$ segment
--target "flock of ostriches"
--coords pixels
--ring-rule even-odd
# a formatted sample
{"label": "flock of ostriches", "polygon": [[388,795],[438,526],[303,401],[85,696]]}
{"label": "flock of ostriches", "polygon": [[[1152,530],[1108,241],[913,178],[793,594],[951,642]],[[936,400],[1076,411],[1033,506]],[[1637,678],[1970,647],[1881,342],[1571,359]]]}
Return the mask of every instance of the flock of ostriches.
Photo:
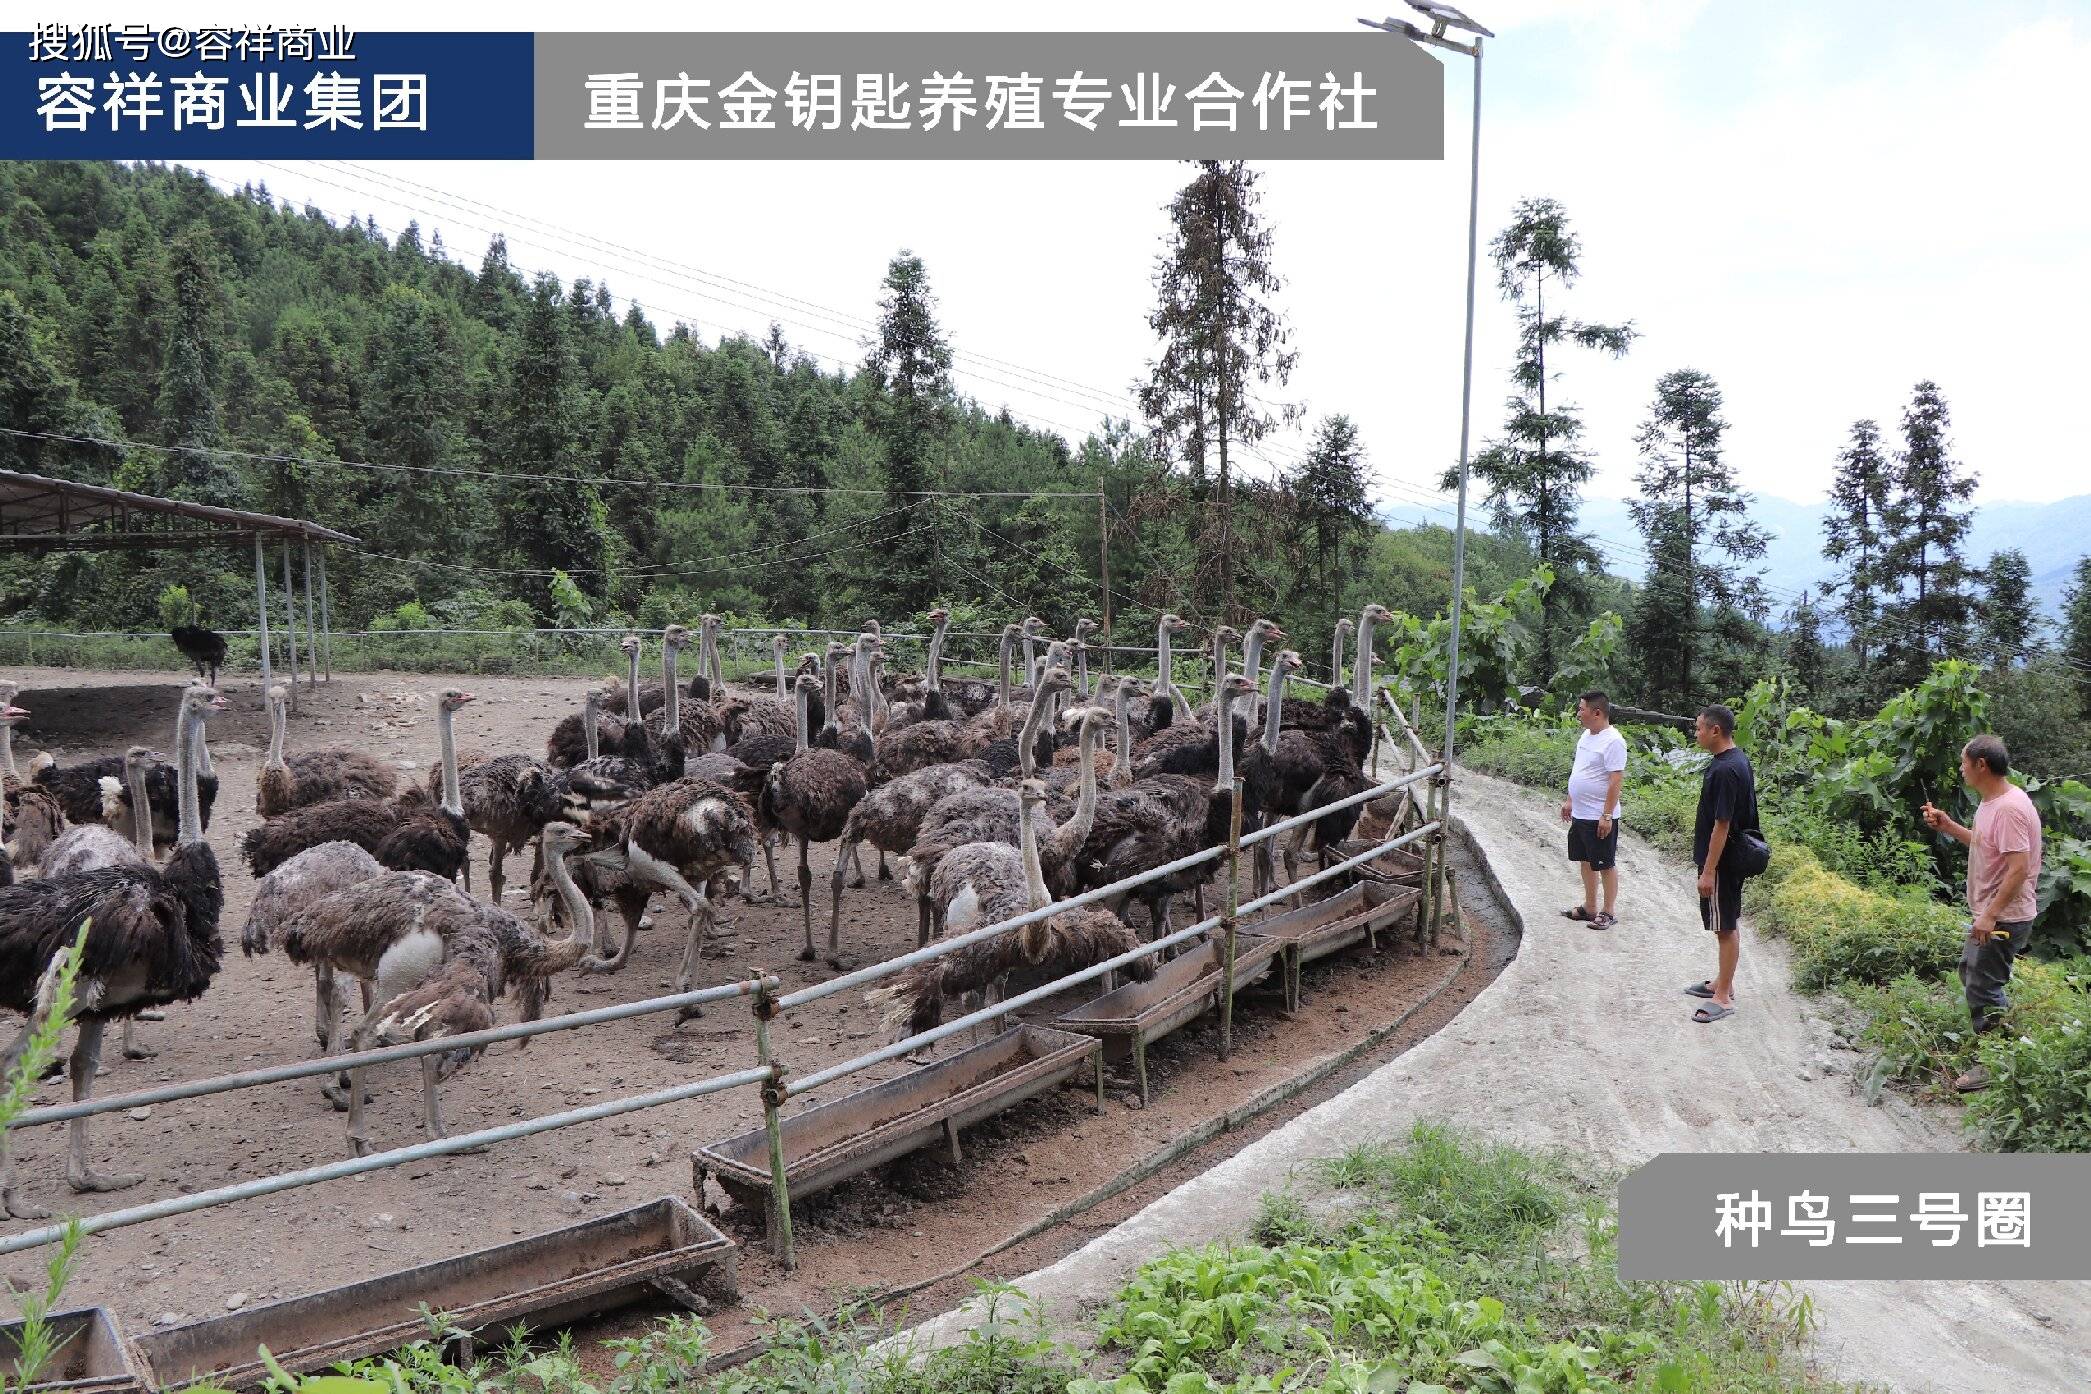
{"label": "flock of ostriches", "polygon": [[[1284,696],[1300,655],[1271,647],[1286,635],[1270,620],[1211,634],[1215,701],[1195,710],[1172,680],[1171,648],[1186,622],[1162,616],[1156,681],[1090,675],[1092,622],[1060,642],[1035,618],[1003,629],[998,681],[945,677],[942,662],[949,616],[936,610],[923,673],[889,680],[878,626],[787,666],[787,635],[774,636],[775,688],[767,697],[730,692],[722,680],[716,616],[699,625],[699,673],[684,686],[676,671],[691,630],[666,630],[661,680],[642,684],[639,638],[623,639],[629,679],[588,694],[582,711],[559,721],[542,752],[458,756],[452,724],[473,694],[449,688],[436,701],[440,759],[425,788],[399,788],[395,767],[355,749],[286,750],[285,689],[270,689],[271,740],[256,786],[261,824],[242,837],[240,855],[258,881],[240,943],[248,955],[278,951],[315,971],[315,1035],[324,1054],[453,1036],[491,1026],[497,1001],[513,990],[523,1019],[538,1017],[558,972],[614,973],[627,963],[654,893],[667,893],[690,912],[677,991],[692,989],[721,898],[776,899],[775,844],[796,841],[806,961],[816,958],[810,844],[835,842],[825,957],[839,970],[843,889],[863,885],[862,847],[904,858],[922,942],[992,924],[1226,842],[1237,781],[1246,827],[1337,802],[1366,787],[1372,626],[1389,615],[1377,604],[1337,626],[1328,697],[1308,702]],[[17,684],[0,684],[0,769],[5,771],[5,848],[0,853],[0,980],[6,1006],[31,1018],[7,1053],[10,1066],[53,1003],[60,953],[88,926],[72,1012],[78,1035],[67,1065],[76,1101],[92,1091],[107,1022],[121,1022],[125,1057],[147,1056],[132,1028],[208,990],[223,959],[221,864],[205,837],[217,791],[205,726],[226,704],[214,688],[216,653],[179,697],[173,764],[148,747],[68,766],[42,754],[16,768]],[[989,997],[1011,973],[1064,974],[1136,948],[1126,902],[1141,900],[1152,933],[1166,933],[1175,896],[1192,893],[1202,919],[1212,860],[1091,909],[1076,909],[967,946],[891,977],[869,994],[891,1028],[908,1033],[936,1024],[947,1001]],[[87,1118],[70,1121],[66,1178],[77,1192],[123,1189],[141,1178],[99,1173],[88,1162]],[[324,1086],[359,1156],[369,1148],[363,1081],[353,1072]],[[1357,809],[1333,811],[1284,843],[1285,862],[1350,835]],[[428,1132],[443,1135],[438,1082],[473,1054],[463,1049],[420,1058]],[[524,915],[505,908],[503,859],[527,844],[538,852]],[[11,1217],[44,1216],[22,1198],[0,1138],[0,1199]],[[486,899],[472,894],[467,848],[474,830],[490,840]],[[1277,882],[1269,841],[1255,863],[1259,888]],[[1352,682],[1341,683],[1345,641],[1358,636]],[[343,989],[356,982],[363,1010],[350,1026]],[[596,912],[609,906],[624,924],[620,942]],[[756,856],[766,863],[767,891],[754,887]]]}

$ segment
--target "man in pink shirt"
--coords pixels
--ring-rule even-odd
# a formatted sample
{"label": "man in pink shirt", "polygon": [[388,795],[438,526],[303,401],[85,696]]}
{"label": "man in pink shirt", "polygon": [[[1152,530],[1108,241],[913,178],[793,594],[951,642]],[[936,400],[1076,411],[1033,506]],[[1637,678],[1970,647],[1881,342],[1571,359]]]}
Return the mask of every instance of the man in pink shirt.
{"label": "man in pink shirt", "polygon": [[[2010,979],[2014,956],[2025,946],[2036,911],[2036,892],[2042,861],[2042,830],[2039,815],[2027,794],[2009,781],[2008,749],[2000,738],[1984,734],[1968,742],[1961,755],[1961,778],[1981,799],[1972,829],[1962,825],[1927,801],[1922,812],[1926,825],[1970,847],[1966,889],[1973,922],[1958,965],[1976,1033],[1993,1029],[2008,1005],[2004,990]],[[1982,1089],[1990,1083],[1989,1071],[1979,1063],[1956,1079],[1956,1088],[1964,1092]]]}

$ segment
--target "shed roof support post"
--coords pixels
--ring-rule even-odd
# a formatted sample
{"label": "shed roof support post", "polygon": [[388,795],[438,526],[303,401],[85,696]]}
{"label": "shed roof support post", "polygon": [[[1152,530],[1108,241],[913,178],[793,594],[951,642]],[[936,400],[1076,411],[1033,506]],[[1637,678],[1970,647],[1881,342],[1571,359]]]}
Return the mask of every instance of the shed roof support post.
{"label": "shed roof support post", "polygon": [[262,707],[267,710],[267,694],[272,681],[266,569],[262,536],[258,531],[254,536],[255,575],[257,591],[258,637],[260,663]]}
{"label": "shed roof support post", "polygon": [[307,647],[306,679],[309,688],[318,682],[318,660],[319,648],[315,616],[313,581],[313,557],[310,538],[302,540],[302,559]]}
{"label": "shed roof support post", "polygon": [[296,594],[292,584],[292,572],[289,546],[287,538],[281,545],[284,599],[286,607],[286,634],[288,663],[290,675],[289,690],[290,710],[295,713],[298,705],[297,692],[298,664]]}
{"label": "shed roof support post", "polygon": [[332,629],[330,599],[327,570],[327,546],[323,543],[318,553],[321,621],[325,641],[324,648],[324,663],[325,679],[330,685],[332,680],[332,651],[334,634]]}

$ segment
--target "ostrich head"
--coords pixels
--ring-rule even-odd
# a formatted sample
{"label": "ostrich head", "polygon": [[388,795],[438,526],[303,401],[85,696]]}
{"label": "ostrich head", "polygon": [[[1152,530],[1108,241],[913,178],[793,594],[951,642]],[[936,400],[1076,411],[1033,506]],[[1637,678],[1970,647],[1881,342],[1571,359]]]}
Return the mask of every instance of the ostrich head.
{"label": "ostrich head", "polygon": [[541,846],[548,865],[553,858],[562,858],[588,845],[590,836],[584,829],[573,823],[562,820],[546,822],[541,831]]}
{"label": "ostrich head", "polygon": [[642,647],[642,642],[636,634],[628,634],[618,641],[618,648],[628,656],[638,654]]}
{"label": "ostrich head", "polygon": [[1034,700],[1040,700],[1055,694],[1073,690],[1073,680],[1069,671],[1063,664],[1054,664],[1041,672]]}
{"label": "ostrich head", "polygon": [[1394,614],[1390,609],[1382,604],[1375,602],[1366,606],[1363,613],[1365,617],[1376,623],[1391,622],[1394,618]]}
{"label": "ostrich head", "polygon": [[1356,625],[1347,615],[1337,620],[1334,627],[1336,633],[1341,634],[1347,639],[1355,633]]}
{"label": "ostrich head", "polygon": [[781,631],[772,636],[771,645],[774,654],[781,660],[788,648],[789,642],[789,636]]}
{"label": "ostrich head", "polygon": [[477,698],[474,694],[460,689],[448,688],[439,693],[438,703],[441,710],[454,713]]}
{"label": "ostrich head", "polygon": [[1034,808],[1046,801],[1050,793],[1048,785],[1043,780],[1031,779],[1022,782],[1018,789],[1020,805],[1026,808]]}
{"label": "ostrich head", "polygon": [[947,607],[939,606],[927,612],[926,618],[932,626],[943,625],[949,621],[951,615]]}
{"label": "ostrich head", "polygon": [[1288,676],[1299,671],[1305,664],[1299,652],[1292,650],[1285,650],[1278,654],[1274,662],[1274,667],[1283,669]]}
{"label": "ostrich head", "polygon": [[0,723],[11,727],[19,724],[30,716],[30,711],[13,705],[12,698],[0,698]]}
{"label": "ostrich head", "polygon": [[1215,627],[1213,634],[1216,644],[1225,644],[1231,646],[1237,643],[1242,637],[1241,633],[1229,625],[1223,623]]}
{"label": "ostrich head", "polygon": [[185,690],[185,697],[189,700],[192,714],[202,717],[227,709],[229,702],[207,683],[191,683]]}
{"label": "ostrich head", "polygon": [[1026,617],[1020,628],[1023,635],[1028,637],[1035,638],[1043,636],[1046,632],[1046,622],[1040,617],[1034,615]]}
{"label": "ostrich head", "polygon": [[1221,695],[1231,702],[1237,702],[1255,693],[1255,685],[1242,673],[1230,673],[1221,683]]}
{"label": "ostrich head", "polygon": [[1077,642],[1085,642],[1088,636],[1097,632],[1101,626],[1095,621],[1085,617],[1076,619],[1073,631],[1074,637]]}
{"label": "ostrich head", "polygon": [[1007,623],[1002,627],[1001,636],[1005,641],[1014,641],[1020,638],[1023,632],[1023,627],[1015,623]]}
{"label": "ostrich head", "polygon": [[691,631],[685,626],[678,624],[670,624],[665,627],[663,634],[663,643],[679,650],[688,647],[691,641]]}
{"label": "ostrich head", "polygon": [[1250,625],[1250,634],[1260,635],[1266,644],[1284,640],[1288,635],[1275,621],[1260,617]]}
{"label": "ostrich head", "polygon": [[1188,627],[1188,623],[1179,616],[1173,613],[1165,613],[1160,617],[1158,622],[1161,628],[1172,634],[1179,633]]}
{"label": "ostrich head", "polygon": [[21,684],[12,680],[0,680],[0,707],[12,707],[15,699],[21,690]]}
{"label": "ostrich head", "polygon": [[134,745],[125,750],[124,767],[127,773],[148,769],[152,765],[163,761],[162,755],[152,748],[140,745]]}

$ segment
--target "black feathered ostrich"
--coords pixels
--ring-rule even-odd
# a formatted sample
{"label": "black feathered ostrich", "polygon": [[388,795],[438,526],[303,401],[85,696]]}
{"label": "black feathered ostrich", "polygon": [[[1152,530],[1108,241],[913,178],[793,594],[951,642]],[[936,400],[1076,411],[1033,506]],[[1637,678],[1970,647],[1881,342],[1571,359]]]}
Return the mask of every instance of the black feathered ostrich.
{"label": "black feathered ostrich", "polygon": [[214,688],[227,652],[227,645],[223,636],[205,627],[193,624],[175,626],[169,633],[176,647],[195,668],[199,679]]}
{"label": "black feathered ostrich", "polygon": [[[69,1068],[74,1100],[89,1098],[96,1077],[105,1025],[154,1007],[195,999],[209,986],[220,965],[223,888],[217,859],[205,840],[198,809],[195,752],[206,716],[226,705],[213,688],[198,683],[183,693],[178,779],[181,796],[176,847],[163,867],[116,866],[0,888],[0,1003],[31,1018],[8,1051],[4,1065],[13,1066],[38,1020],[51,1010],[49,968],[58,954],[72,944],[83,922],[89,926],[72,1016],[79,1029]],[[119,1190],[138,1183],[140,1175],[98,1175],[87,1161],[87,1118],[70,1122],[67,1180],[80,1193]],[[45,1218],[47,1213],[18,1197],[4,1140],[0,1138],[0,1203],[13,1218]]]}

